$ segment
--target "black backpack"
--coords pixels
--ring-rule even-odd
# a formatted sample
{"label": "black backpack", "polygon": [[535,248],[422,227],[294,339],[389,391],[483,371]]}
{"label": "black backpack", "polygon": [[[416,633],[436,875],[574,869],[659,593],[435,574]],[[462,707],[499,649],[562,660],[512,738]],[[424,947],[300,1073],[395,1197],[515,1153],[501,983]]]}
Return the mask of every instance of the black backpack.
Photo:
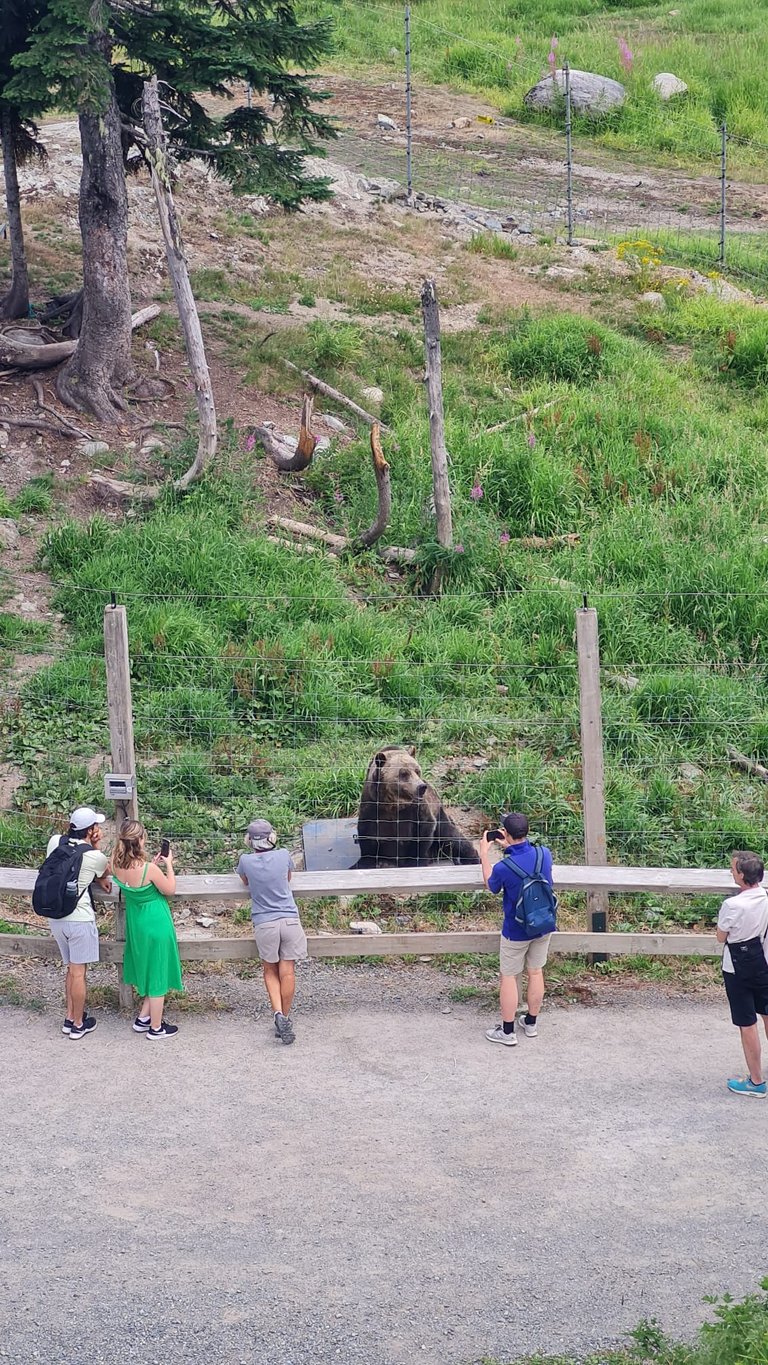
{"label": "black backpack", "polygon": [[55,920],[62,919],[73,913],[82,897],[89,889],[79,892],[78,881],[84,855],[88,851],[89,845],[81,841],[72,840],[65,834],[40,867],[33,891],[32,902],[34,911],[40,916]]}

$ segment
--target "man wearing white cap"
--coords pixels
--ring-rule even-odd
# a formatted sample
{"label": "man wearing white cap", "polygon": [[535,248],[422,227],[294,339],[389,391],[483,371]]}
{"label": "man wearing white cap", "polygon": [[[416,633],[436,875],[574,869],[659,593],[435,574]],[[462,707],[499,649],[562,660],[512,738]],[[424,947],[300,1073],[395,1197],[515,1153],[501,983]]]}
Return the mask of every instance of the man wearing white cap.
{"label": "man wearing white cap", "polygon": [[51,932],[57,943],[63,962],[67,967],[65,987],[66,999],[66,1017],[61,1031],[75,1041],[96,1029],[96,1019],[88,1016],[85,1009],[87,964],[99,961],[99,938],[92,899],[91,886],[94,881],[108,892],[111,888],[107,857],[99,848],[106,816],[88,807],[81,807],[72,812],[67,835],[54,835],[49,841],[46,852],[47,858],[65,840],[70,847],[82,844],[84,849],[77,880],[78,899],[74,911],[65,917],[48,920]]}
{"label": "man wearing white cap", "polygon": [[295,961],[307,956],[307,942],[290,885],[293,863],[288,849],[277,849],[277,834],[268,820],[256,819],[249,824],[245,842],[250,851],[240,858],[237,871],[242,881],[250,890],[252,920],[266,987],[274,1015],[275,1034],[286,1046],[296,1041],[290,1014],[295,991]]}

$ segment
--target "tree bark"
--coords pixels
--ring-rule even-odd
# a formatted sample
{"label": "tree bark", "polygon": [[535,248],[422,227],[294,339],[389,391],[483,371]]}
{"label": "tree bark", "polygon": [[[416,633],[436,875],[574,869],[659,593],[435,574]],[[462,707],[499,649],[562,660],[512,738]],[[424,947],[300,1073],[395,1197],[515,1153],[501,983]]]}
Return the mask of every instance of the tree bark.
{"label": "tree bark", "polygon": [[437,539],[440,546],[450,548],[453,542],[451,496],[448,475],[448,454],[445,443],[441,357],[441,340],[439,310],[434,280],[425,280],[421,296],[425,337],[426,378],[429,414],[432,469],[434,498],[437,527]]}
{"label": "tree bark", "polygon": [[13,118],[9,106],[3,106],[0,118],[6,201],[11,248],[12,275],[10,288],[4,296],[0,297],[0,318],[13,319],[29,316],[29,283],[23,233],[19,188],[13,134]]}
{"label": "tree bark", "polygon": [[377,488],[378,500],[377,514],[373,524],[356,539],[363,548],[369,548],[379,540],[387,528],[391,513],[391,485],[389,467],[383,452],[380,435],[380,428],[377,423],[371,430],[370,442]]}
{"label": "tree bark", "polygon": [[[115,423],[127,407],[119,391],[131,374],[131,315],[127,247],[128,205],[121,137],[121,119],[110,74],[108,103],[101,113],[81,112],[79,122],[83,161],[79,206],[79,215],[83,247],[83,316],[77,350],[57,378],[57,393],[61,400],[75,409],[92,412],[102,423]],[[107,64],[110,56],[108,36],[101,30],[91,40]]]}
{"label": "tree bark", "polygon": [[317,443],[317,439],[311,431],[313,400],[311,394],[305,394],[303,399],[299,439],[295,450],[269,428],[261,425],[253,428],[253,434],[263,447],[266,453],[282,472],[301,472],[309,466],[312,460]]}

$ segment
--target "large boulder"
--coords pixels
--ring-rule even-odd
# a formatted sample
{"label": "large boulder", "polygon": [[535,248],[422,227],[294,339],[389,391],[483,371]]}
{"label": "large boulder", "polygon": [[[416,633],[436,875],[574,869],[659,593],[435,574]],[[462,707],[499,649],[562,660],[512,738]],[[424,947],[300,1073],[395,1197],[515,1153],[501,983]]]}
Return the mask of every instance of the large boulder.
{"label": "large boulder", "polygon": [[688,87],[686,83],[672,73],[659,73],[652,80],[651,87],[661,100],[665,102],[684,95],[688,93]]}
{"label": "large boulder", "polygon": [[[576,70],[570,70],[571,107],[574,113],[592,116],[599,116],[621,107],[627,98],[627,92],[624,86],[615,80],[592,73]],[[524,104],[529,109],[537,111],[560,111],[564,109],[565,93],[565,73],[561,68],[538,82],[524,97]]]}

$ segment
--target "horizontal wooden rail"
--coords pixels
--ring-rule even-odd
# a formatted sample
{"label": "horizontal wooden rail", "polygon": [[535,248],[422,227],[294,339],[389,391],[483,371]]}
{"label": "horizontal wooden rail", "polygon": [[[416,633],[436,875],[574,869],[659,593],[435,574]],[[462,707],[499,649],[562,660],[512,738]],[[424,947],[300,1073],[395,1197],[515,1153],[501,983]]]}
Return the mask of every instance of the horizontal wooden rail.
{"label": "horizontal wooden rail", "polygon": [[[458,931],[439,933],[426,932],[372,935],[308,935],[309,954],[311,958],[417,956],[455,954],[498,954],[499,932]],[[712,934],[601,933],[559,932],[552,938],[551,953],[566,954],[599,952],[614,955],[716,956],[722,951]],[[189,961],[231,961],[255,959],[258,955],[254,938],[187,939],[179,937],[181,959]],[[21,934],[1,934],[0,939],[0,956],[59,958],[58,948],[53,938]],[[122,961],[123,944],[102,937],[100,944],[101,962],[118,963]]]}
{"label": "horizontal wooden rail", "polygon": [[[423,867],[338,870],[294,873],[291,885],[296,898],[309,899],[370,894],[421,895],[439,892],[469,892],[482,890],[483,883],[479,865],[438,864]],[[733,879],[727,869],[670,869],[650,867],[555,865],[552,875],[558,891],[650,892],[662,895],[695,894],[725,895],[734,890]],[[215,875],[178,875],[176,898],[244,902],[249,896],[238,876],[233,874]],[[31,896],[37,872],[32,869],[0,868],[0,896]]]}

